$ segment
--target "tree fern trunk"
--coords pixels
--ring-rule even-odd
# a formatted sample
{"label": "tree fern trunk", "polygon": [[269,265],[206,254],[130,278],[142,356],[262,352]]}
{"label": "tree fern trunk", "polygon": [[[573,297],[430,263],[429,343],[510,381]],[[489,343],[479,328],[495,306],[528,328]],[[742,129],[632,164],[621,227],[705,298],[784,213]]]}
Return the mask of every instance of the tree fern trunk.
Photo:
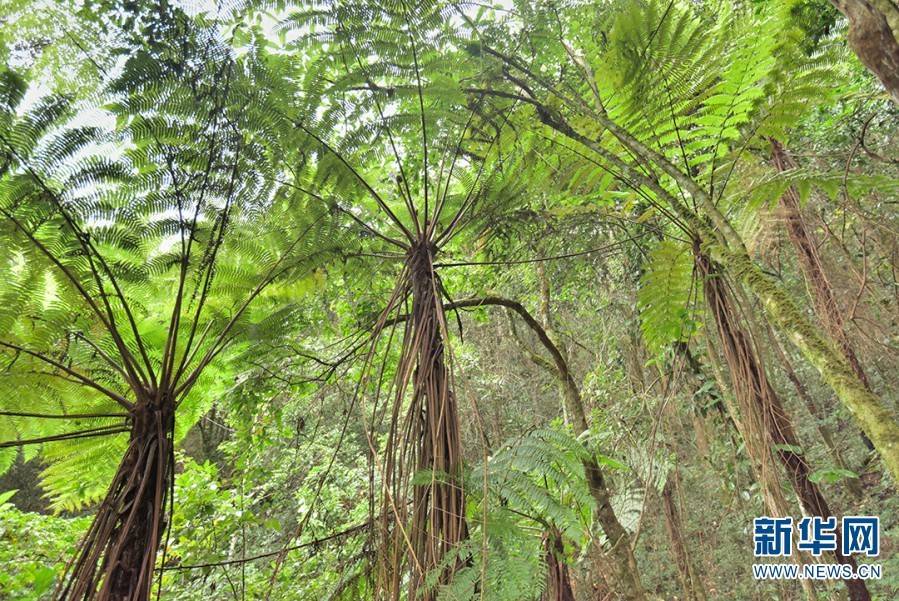
{"label": "tree fern trunk", "polygon": [[[722,399],[733,418],[734,425],[744,441],[744,448],[755,477],[755,481],[759,484],[764,505],[769,515],[775,517],[787,517],[792,515],[781,482],[772,453],[771,445],[764,432],[763,418],[755,406],[743,403],[745,396],[740,399],[742,407],[738,408],[733,403],[734,395],[725,393]],[[709,340],[710,356],[716,380],[721,391],[730,389],[725,382],[719,362],[715,358],[712,340]],[[816,601],[818,597],[812,580],[799,580],[808,601]],[[810,563],[812,558],[803,552],[793,554],[790,559],[797,565]],[[782,596],[786,595],[787,583],[781,585]],[[737,454],[734,453],[734,468],[737,464]],[[734,450],[741,446],[734,441]]]}
{"label": "tree fern trunk", "polygon": [[554,528],[545,534],[544,545],[544,559],[547,569],[547,582],[543,593],[540,601],[575,601],[569,569],[564,560],[564,549],[561,534]]}
{"label": "tree fern trunk", "polygon": [[538,105],[538,114],[544,123],[595,151],[634,183],[647,188],[666,200],[680,218],[707,241],[712,255],[732,276],[746,284],[763,303],[774,324],[789,336],[810,363],[815,366],[873,443],[894,479],[899,482],[899,424],[893,414],[856,376],[830,337],[817,330],[794,304],[787,291],[762,272],[749,255],[741,237],[707,192],[687,174],[658,152],[649,148],[613,121],[603,112],[588,112],[632,154],[652,163],[672,179],[697,202],[702,213],[690,209],[653,179],[646,177],[590,139],[578,133],[546,107]]}
{"label": "tree fern trunk", "polygon": [[57,597],[62,600],[143,601],[149,600],[158,549],[164,529],[165,504],[172,476],[173,406],[169,400],[140,402],[133,412],[130,442],[105,499],[102,503],[87,534],[81,543],[79,553],[64,587]]}
{"label": "tree fern trunk", "polygon": [[[742,239],[711,197],[692,177],[656,151],[651,149],[609,118],[604,111],[585,110],[586,115],[594,119],[635,156],[654,165],[671,178],[698,203],[700,210],[691,209],[662,187],[654,177],[648,177],[591,139],[577,132],[552,109],[543,104],[535,103],[539,119],[548,126],[591,149],[616,169],[634,185],[644,187],[668,202],[678,217],[697,233],[707,239],[711,253],[735,278],[744,282],[763,303],[774,324],[789,337],[810,363],[814,365],[872,442],[894,479],[899,482],[899,424],[893,414],[857,377],[829,337],[816,329],[795,305],[787,292],[759,269],[748,253]],[[490,50],[508,62],[507,57]]]}
{"label": "tree fern trunk", "polygon": [[[814,420],[816,429],[836,466],[845,469],[849,469],[849,465],[835,441],[833,433],[825,422],[827,416],[799,378],[769,324],[768,329],[769,339],[780,361],[785,374],[792,384],[799,398]],[[847,489],[858,500],[863,499],[864,493],[858,478],[850,478],[847,482]]]}
{"label": "tree fern trunk", "polygon": [[[745,407],[761,416],[761,424],[766,438],[776,450],[776,454],[806,515],[829,518],[832,514],[826,500],[817,485],[809,479],[810,467],[800,449],[800,445],[791,421],[780,400],[767,378],[763,364],[747,334],[740,325],[724,280],[719,271],[709,258],[698,251],[697,245],[696,258],[697,268],[702,277],[705,296],[714,318],[735,393]],[[856,579],[845,579],[851,601],[870,601],[870,596],[864,581]],[[837,532],[837,550],[834,554],[838,562],[857,568],[854,558],[842,555],[839,537]]]}
{"label": "tree fern trunk", "polygon": [[[453,392],[444,354],[446,326],[439,281],[434,272],[433,261],[434,247],[426,240],[412,248],[410,262],[413,303],[412,319],[413,339],[416,367],[413,379],[413,393],[412,410],[418,414],[412,416],[413,438],[417,443],[415,459],[416,472],[428,471],[432,474],[429,483],[414,485],[413,492],[412,547],[420,567],[413,575],[410,597],[429,601],[437,597],[429,590],[424,590],[423,580],[429,571],[438,568],[446,555],[456,549],[459,543],[468,537],[463,491],[459,480],[462,470],[462,454],[456,397]],[[454,561],[442,569],[438,582],[447,583],[460,563]]]}

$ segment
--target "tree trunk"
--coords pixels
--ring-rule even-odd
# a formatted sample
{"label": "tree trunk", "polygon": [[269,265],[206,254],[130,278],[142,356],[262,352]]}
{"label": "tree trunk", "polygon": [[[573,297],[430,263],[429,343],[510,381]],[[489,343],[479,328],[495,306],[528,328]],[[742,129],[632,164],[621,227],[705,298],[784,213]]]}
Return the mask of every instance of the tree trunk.
{"label": "tree trunk", "polygon": [[[762,418],[763,435],[776,450],[776,454],[806,515],[827,518],[832,515],[825,498],[816,484],[809,480],[810,468],[803,455],[791,421],[784,409],[780,399],[767,378],[763,364],[748,336],[743,330],[736,316],[725,281],[716,265],[701,252],[697,243],[695,251],[697,269],[703,279],[704,295],[713,315],[736,396],[749,411],[756,411]],[[870,601],[870,596],[863,580],[847,579],[845,583],[852,601]],[[856,567],[854,557],[841,555],[839,535],[837,531],[837,549],[834,554],[837,562]]]}
{"label": "tree trunk", "polygon": [[[645,595],[637,563],[631,548],[631,538],[618,519],[611,504],[611,495],[601,467],[593,458],[583,462],[588,487],[596,504],[595,517],[608,540],[609,548],[605,549],[597,545],[595,559],[597,570],[609,581],[605,584],[621,598],[630,601],[643,601]],[[516,312],[537,336],[541,343],[551,356],[554,374],[560,382],[566,414],[578,436],[589,429],[586,412],[579,388],[562,353],[544,328],[521,304],[507,299],[489,297],[454,303],[453,307],[492,305],[504,306]]]}
{"label": "tree trunk", "polygon": [[[415,453],[415,473],[426,471],[432,474],[430,482],[413,486],[412,548],[419,565],[413,573],[410,597],[429,601],[435,598],[433,590],[424,590],[424,579],[429,571],[438,567],[446,554],[468,537],[463,491],[458,479],[462,472],[462,453],[457,404],[444,357],[446,325],[440,290],[440,283],[434,272],[433,263],[434,248],[428,241],[413,247],[410,264],[413,303],[412,320],[412,346],[416,360],[410,414],[413,441],[417,446]],[[458,566],[448,566],[437,581],[442,584],[449,582]]]}
{"label": "tree trunk", "polygon": [[173,475],[173,455],[174,407],[168,396],[140,402],[133,411],[130,443],[109,490],[80,546],[80,551],[63,588],[58,593],[57,598],[64,601],[147,601],[150,596],[158,549],[164,529],[165,505]]}
{"label": "tree trunk", "polygon": [[[723,394],[723,399],[744,442],[744,446],[756,482],[759,483],[764,505],[769,515],[773,517],[788,517],[792,515],[787,502],[773,456],[770,442],[764,432],[763,419],[756,405],[746,404],[745,396],[739,399],[742,406],[738,409],[733,402],[733,395]],[[722,391],[728,389],[720,366],[715,357],[710,339],[710,357],[716,381]],[[799,581],[809,601],[815,601],[818,597],[812,580],[804,579]],[[794,553],[790,559],[798,565],[812,563],[812,558],[806,553]],[[780,586],[782,598],[788,598],[785,591],[790,583],[783,582]],[[735,453],[734,458],[735,466],[737,457]]]}
{"label": "tree trunk", "polygon": [[883,84],[895,103],[899,104],[899,8],[893,0],[831,0],[832,4],[844,14],[849,22],[848,42],[860,60]]}
{"label": "tree trunk", "polygon": [[556,529],[552,529],[545,535],[544,544],[544,560],[547,567],[547,579],[546,586],[541,597],[541,601],[575,601],[568,565],[564,561],[564,549],[561,534]]}
{"label": "tree trunk", "polygon": [[[630,536],[618,520],[610,503],[611,496],[601,468],[595,460],[591,459],[583,462],[588,487],[597,505],[595,517],[611,544],[607,551],[597,544],[596,559],[600,573],[611,582],[609,587],[615,590],[619,598],[631,601],[642,601],[646,596],[641,582],[636,560],[631,549]],[[579,389],[560,351],[537,320],[518,302],[500,297],[484,297],[453,302],[443,306],[443,311],[467,307],[496,306],[504,307],[517,313],[537,336],[541,343],[551,356],[556,375],[562,383],[564,401],[573,427],[579,435],[589,429],[586,414]]]}
{"label": "tree trunk", "polygon": [[[801,213],[799,193],[795,186],[790,186],[780,198],[788,233],[795,250],[803,276],[812,294],[814,308],[818,319],[837,344],[852,370],[867,389],[872,388],[846,332],[841,310],[837,302],[831,285],[818,255],[816,242],[807,229]],[[779,172],[795,168],[796,164],[778,141],[771,139],[774,163]],[[868,449],[873,449],[873,445],[867,440]]]}
{"label": "tree trunk", "polygon": [[705,591],[692,563],[688,549],[683,537],[680,513],[677,500],[679,485],[679,473],[675,465],[662,490],[662,501],[666,527],[671,545],[670,546],[672,557],[677,568],[679,580],[684,593],[684,599],[688,601],[706,601]]}

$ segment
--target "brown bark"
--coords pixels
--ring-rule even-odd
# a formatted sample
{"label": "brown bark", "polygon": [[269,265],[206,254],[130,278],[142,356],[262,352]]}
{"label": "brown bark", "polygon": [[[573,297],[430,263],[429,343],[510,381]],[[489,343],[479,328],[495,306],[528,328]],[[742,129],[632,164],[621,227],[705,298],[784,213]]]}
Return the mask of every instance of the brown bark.
{"label": "brown bark", "polygon": [[[795,186],[790,186],[781,197],[781,204],[789,237],[795,250],[801,271],[812,296],[814,309],[819,321],[836,343],[850,367],[866,389],[871,391],[870,383],[846,331],[841,311],[817,250],[817,244],[813,236],[808,230],[802,217],[799,193]],[[794,169],[796,165],[792,158],[777,140],[771,139],[773,162],[779,171]],[[870,439],[862,432],[862,441],[868,450],[874,450],[874,446]]]}
{"label": "brown bark", "polygon": [[899,105],[899,8],[893,0],[831,0],[832,4],[845,15],[849,23],[848,43],[861,61],[874,75],[878,77],[894,101]]}
{"label": "brown bark", "polygon": [[[767,378],[763,363],[749,337],[738,321],[724,278],[715,264],[700,251],[697,243],[695,256],[697,268],[703,279],[704,294],[713,316],[736,396],[748,411],[757,411],[761,417],[762,434],[776,450],[776,454],[805,513],[810,516],[829,518],[832,514],[826,500],[817,485],[809,480],[810,466],[801,452],[798,438],[779,397]],[[863,580],[847,579],[845,583],[852,601],[868,601],[870,596]],[[857,567],[854,558],[841,555],[838,531],[837,536],[837,550],[834,554],[838,562]]]}
{"label": "brown bark", "polygon": [[662,490],[662,502],[666,528],[669,537],[671,554],[677,568],[678,578],[684,594],[684,599],[688,601],[705,601],[706,597],[703,585],[699,580],[692,562],[683,537],[680,513],[677,498],[680,484],[678,471],[675,465]]}
{"label": "brown bark", "polygon": [[[741,408],[736,407],[733,402],[735,395],[724,394],[722,398],[734,420],[734,425],[745,443],[744,447],[755,477],[755,481],[759,483],[764,504],[771,517],[787,517],[792,515],[787,502],[773,456],[770,442],[765,434],[763,423],[764,419],[755,405],[746,403],[746,395],[740,395]],[[720,390],[729,390],[716,357],[716,351],[712,349],[712,341],[709,339],[710,359],[714,374]],[[807,579],[799,581],[809,601],[814,601],[818,598],[812,581]],[[812,561],[810,556],[805,552],[792,554],[791,560],[798,565],[808,564]],[[735,452],[733,464],[737,465],[737,457]],[[734,443],[734,450],[740,445]]]}
{"label": "brown bark", "polygon": [[[462,470],[462,453],[457,404],[446,365],[444,338],[446,327],[440,295],[440,283],[434,272],[433,263],[434,246],[427,241],[412,248],[410,262],[412,293],[412,348],[415,353],[416,368],[413,378],[413,398],[410,416],[413,440],[417,446],[415,450],[415,472],[431,471],[434,475],[429,483],[413,486],[412,548],[419,565],[413,572],[410,597],[427,601],[436,598],[432,590],[424,590],[423,581],[428,572],[438,567],[446,554],[468,537],[463,490],[458,480]],[[448,566],[441,575],[438,582],[448,583],[457,566]]]}
{"label": "brown bark", "polygon": [[145,601],[149,599],[158,550],[164,528],[165,505],[171,482],[173,465],[172,444],[174,407],[167,396],[139,402],[132,413],[131,437],[127,450],[106,496],[81,544],[79,554],[71,568],[71,575],[57,593],[57,598],[63,601],[82,601],[86,599],[102,601]]}
{"label": "brown bark", "polygon": [[541,601],[575,601],[568,565],[564,561],[564,549],[561,535],[557,530],[553,529],[545,535],[544,544],[544,561],[547,567],[547,581],[546,586],[541,596]]}

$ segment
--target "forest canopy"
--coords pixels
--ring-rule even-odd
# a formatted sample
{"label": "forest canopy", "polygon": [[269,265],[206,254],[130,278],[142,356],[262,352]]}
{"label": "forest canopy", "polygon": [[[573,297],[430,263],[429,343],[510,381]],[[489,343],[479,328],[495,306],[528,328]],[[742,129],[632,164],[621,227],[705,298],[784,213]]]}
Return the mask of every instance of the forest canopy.
{"label": "forest canopy", "polygon": [[[899,145],[899,8],[893,0],[377,0],[0,0],[0,573],[0,599],[147,601],[151,599],[480,601],[899,599]],[[836,567],[826,579],[759,579],[752,564]],[[788,524],[785,553],[764,552],[759,523]],[[846,518],[878,518],[874,539],[846,531]]]}

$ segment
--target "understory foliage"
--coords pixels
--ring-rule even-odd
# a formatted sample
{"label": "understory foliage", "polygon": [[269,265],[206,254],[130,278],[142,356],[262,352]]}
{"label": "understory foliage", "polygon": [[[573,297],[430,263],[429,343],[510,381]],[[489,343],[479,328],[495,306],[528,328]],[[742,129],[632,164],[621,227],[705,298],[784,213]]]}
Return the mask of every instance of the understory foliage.
{"label": "understory foliage", "polygon": [[[889,598],[899,595],[897,472],[899,468],[899,234],[899,159],[895,154],[899,109],[846,43],[847,23],[824,1],[641,0],[479,3],[397,0],[167,2],[0,0],[0,469],[0,599],[291,599],[424,601]],[[882,552],[875,558],[796,554],[798,563],[880,563],[881,580],[755,581],[751,519],[763,515],[880,515]]]}

